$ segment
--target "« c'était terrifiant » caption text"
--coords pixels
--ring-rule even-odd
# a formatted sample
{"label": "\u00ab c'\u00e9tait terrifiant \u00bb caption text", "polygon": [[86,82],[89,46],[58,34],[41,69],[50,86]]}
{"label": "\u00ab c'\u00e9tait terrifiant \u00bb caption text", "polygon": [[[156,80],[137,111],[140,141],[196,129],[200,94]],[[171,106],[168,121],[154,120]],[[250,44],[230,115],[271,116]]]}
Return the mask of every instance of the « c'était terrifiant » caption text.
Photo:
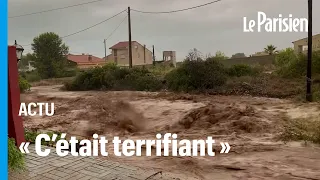
{"label": "\u00ab c'\u00e9tait terrifiant \u00bb caption text", "polygon": [[[185,139],[177,141],[178,135],[176,134],[167,133],[162,136],[161,134],[157,134],[155,140],[129,140],[131,139],[121,140],[116,135],[110,143],[104,136],[100,136],[97,134],[93,134],[93,139],[91,140],[86,139],[82,140],[77,140],[77,138],[71,135],[70,140],[66,140],[66,133],[62,133],[60,139],[56,142],[58,135],[54,133],[51,137],[47,134],[39,134],[35,140],[35,152],[40,156],[48,156],[51,152],[51,148],[42,146],[43,141],[49,142],[51,141],[56,143],[55,146],[57,155],[62,157],[67,155],[78,156],[99,156],[99,154],[103,156],[108,156],[107,148],[108,144],[113,144],[113,152],[115,156],[150,156],[154,155],[159,156],[215,156],[213,145],[216,143],[209,135],[206,140],[189,140]],[[28,103],[30,104],[21,103],[19,112],[19,116],[23,115],[26,116],[44,116],[42,115],[50,116],[54,115],[54,102],[49,107],[49,103]],[[30,143],[24,141],[20,146],[20,151],[24,153],[29,153],[28,147]],[[229,144],[220,142],[222,149],[220,153],[228,153],[230,149]],[[38,108],[38,112],[32,110]],[[43,114],[42,108],[45,109]]]}
{"label": "\u00ab c'\u00e9tait terrifiant \u00bb caption text", "polygon": [[[116,156],[142,156],[143,153],[146,156],[151,156],[155,154],[157,156],[205,156],[215,156],[215,154],[213,146],[216,142],[210,136],[205,140],[177,140],[177,134],[166,133],[162,136],[161,134],[157,134],[155,140],[133,140],[127,139],[122,141],[119,137],[115,136],[112,141],[114,154]],[[56,151],[57,155],[62,156],[72,155],[73,156],[97,156],[100,154],[103,156],[108,156],[107,148],[106,148],[109,142],[104,136],[100,136],[97,134],[93,134],[93,140],[77,140],[76,137],[72,137],[68,140],[64,139],[66,136],[65,132],[61,134],[61,139],[56,142]],[[40,134],[36,137],[35,144],[35,149],[36,153],[40,156],[47,156],[51,153],[51,149],[40,145],[42,141],[55,141],[58,135],[54,134],[50,139],[50,136],[46,134]],[[228,152],[230,148],[228,144],[229,143],[225,143],[227,147]],[[155,148],[155,152],[151,150]],[[80,148],[78,148],[80,143]]]}

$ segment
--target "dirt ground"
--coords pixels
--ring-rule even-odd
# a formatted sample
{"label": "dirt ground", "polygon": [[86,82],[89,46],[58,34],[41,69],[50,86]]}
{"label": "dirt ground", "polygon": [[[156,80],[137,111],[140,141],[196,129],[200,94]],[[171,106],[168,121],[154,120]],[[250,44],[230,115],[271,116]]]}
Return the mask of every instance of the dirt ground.
{"label": "dirt ground", "polygon": [[[206,180],[219,179],[276,179],[280,180],[293,179],[320,179],[320,149],[317,145],[294,142],[284,144],[276,138],[281,129],[285,119],[302,118],[314,118],[320,115],[320,105],[316,103],[308,104],[296,103],[289,100],[236,96],[211,96],[164,93],[130,92],[126,91],[118,92],[70,92],[60,91],[60,86],[40,86],[32,88],[32,92],[21,95],[21,102],[55,102],[55,115],[50,117],[41,116],[24,117],[24,127],[42,131],[55,130],[79,137],[88,138],[94,133],[108,137],[119,136],[123,139],[155,139],[156,133],[178,133],[178,139],[204,139],[211,135],[218,145],[220,141],[227,142],[232,146],[228,154],[222,154],[216,153],[216,157],[143,157],[120,157],[112,156],[112,146],[108,147],[109,156],[104,158],[137,166],[157,169],[178,174],[188,174],[192,177]],[[216,151],[220,151],[221,147],[217,147]]]}

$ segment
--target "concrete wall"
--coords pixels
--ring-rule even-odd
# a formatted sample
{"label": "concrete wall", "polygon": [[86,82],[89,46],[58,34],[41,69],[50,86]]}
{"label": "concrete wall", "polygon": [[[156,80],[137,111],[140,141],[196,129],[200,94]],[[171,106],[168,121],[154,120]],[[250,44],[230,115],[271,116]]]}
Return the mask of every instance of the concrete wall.
{"label": "concrete wall", "polygon": [[264,56],[268,55],[268,53],[261,51],[263,52],[257,52],[254,54],[251,55],[253,56]]}
{"label": "concrete wall", "polygon": [[254,56],[252,57],[236,58],[224,60],[221,60],[221,62],[224,66],[229,67],[236,64],[242,64],[255,65],[259,64],[260,65],[269,65],[273,64],[273,63],[275,59],[275,55],[268,55],[264,56]]}

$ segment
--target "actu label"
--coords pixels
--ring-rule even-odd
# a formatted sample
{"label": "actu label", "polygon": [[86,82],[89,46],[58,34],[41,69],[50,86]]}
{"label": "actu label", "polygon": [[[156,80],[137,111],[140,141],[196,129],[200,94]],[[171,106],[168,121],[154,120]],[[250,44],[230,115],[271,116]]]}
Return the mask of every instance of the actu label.
{"label": "actu label", "polygon": [[[20,105],[19,116],[37,116],[35,115],[44,116],[53,116],[54,114],[54,103],[34,103],[32,102],[27,104],[25,103],[21,103]],[[44,108],[44,112],[43,114],[43,110]],[[50,104],[52,105],[49,105]],[[35,109],[37,110],[34,110]]]}

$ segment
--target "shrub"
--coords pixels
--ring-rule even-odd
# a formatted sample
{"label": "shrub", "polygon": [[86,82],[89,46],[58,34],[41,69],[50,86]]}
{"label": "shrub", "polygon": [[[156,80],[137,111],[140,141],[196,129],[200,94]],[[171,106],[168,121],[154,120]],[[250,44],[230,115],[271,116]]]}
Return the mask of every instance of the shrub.
{"label": "shrub", "polygon": [[153,91],[158,90],[162,88],[162,84],[160,78],[151,73],[148,69],[144,68],[134,68],[130,69],[126,68],[121,68],[113,64],[109,64],[105,66],[93,68],[83,72],[76,76],[76,78],[70,83],[65,83],[65,88],[68,90],[98,90],[102,89],[106,90],[110,89],[123,90],[144,90]]}
{"label": "shrub", "polygon": [[72,77],[76,76],[79,71],[78,69],[69,69],[71,70],[67,70],[62,72],[60,77],[56,77],[59,78],[68,77]]}
{"label": "shrub", "polygon": [[24,74],[25,77],[24,78],[29,82],[33,82],[40,81],[41,80],[41,76],[35,71],[33,71],[24,73],[25,75]]}
{"label": "shrub", "polygon": [[31,86],[27,80],[20,76],[19,79],[19,84],[20,92],[22,93],[27,91],[30,90]]}
{"label": "shrub", "polygon": [[40,134],[38,133],[33,131],[27,130],[25,130],[25,140],[28,142],[35,143],[35,141],[36,137]]}
{"label": "shrub", "polygon": [[169,72],[174,69],[174,67],[172,63],[171,64],[167,64],[161,63],[162,64],[157,64],[154,66],[149,68],[149,69],[153,74],[161,76],[164,76]]}
{"label": "shrub", "polygon": [[226,70],[228,75],[232,77],[250,76],[254,76],[258,75],[261,71],[258,67],[253,67],[249,65],[245,64],[237,64],[235,65],[234,65]]}
{"label": "shrub", "polygon": [[312,58],[313,64],[312,63],[313,70],[312,70],[314,74],[318,74],[319,76],[320,72],[320,50],[318,51],[314,51],[313,54]]}
{"label": "shrub", "polygon": [[70,83],[69,82],[65,85],[67,90],[95,90],[101,88],[104,81],[104,75],[105,69],[101,67],[94,67],[96,68],[92,68],[86,71],[84,71],[77,75],[75,79]]}
{"label": "shrub", "polygon": [[287,48],[281,51],[277,54],[275,59],[275,63],[278,67],[282,67],[287,65],[291,63],[290,62],[297,60],[298,58],[297,54],[293,51],[295,50],[291,48]]}
{"label": "shrub", "polygon": [[161,89],[162,88],[162,84],[158,77],[149,72],[142,72],[139,70],[134,70],[124,78],[125,83],[128,88],[128,89],[132,90],[143,91],[156,91]]}
{"label": "shrub", "polygon": [[[307,55],[305,54],[296,54],[293,49],[289,48],[288,49],[281,51],[280,52],[276,57],[275,64],[277,68],[276,73],[281,76],[283,77],[290,78],[294,78],[304,76],[306,75],[307,65]],[[319,74],[320,72],[320,51],[314,51],[312,55],[312,73],[315,74]]]}
{"label": "shrub", "polygon": [[[52,139],[54,133],[55,134],[57,135],[57,139],[56,137],[55,141],[46,141],[43,139],[42,138],[41,144],[43,145],[52,146],[58,141],[61,139],[61,133],[59,132],[48,132],[45,134],[49,135],[50,139]],[[40,133],[35,131],[27,130],[25,130],[25,137],[26,141],[31,143],[35,143],[36,138]]]}
{"label": "shrub", "polygon": [[20,170],[24,169],[25,162],[24,160],[24,156],[18,149],[15,144],[15,140],[10,138],[8,140],[8,165],[9,169],[16,170]]}
{"label": "shrub", "polygon": [[184,91],[188,92],[188,91],[212,89],[219,86],[223,85],[227,79],[225,71],[223,66],[215,57],[211,57],[204,61],[200,60],[194,61],[186,60],[182,65],[168,73],[165,78],[167,85],[170,90],[177,91]]}

